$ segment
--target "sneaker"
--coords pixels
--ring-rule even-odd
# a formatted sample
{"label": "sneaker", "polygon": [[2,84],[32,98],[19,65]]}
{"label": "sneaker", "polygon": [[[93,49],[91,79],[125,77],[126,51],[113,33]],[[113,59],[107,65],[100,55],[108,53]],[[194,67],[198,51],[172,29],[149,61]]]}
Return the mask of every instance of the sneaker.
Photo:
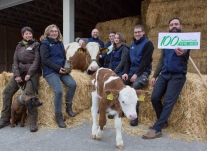
{"label": "sneaker", "polygon": [[38,128],[36,123],[30,123],[30,132],[34,132],[38,131]]}

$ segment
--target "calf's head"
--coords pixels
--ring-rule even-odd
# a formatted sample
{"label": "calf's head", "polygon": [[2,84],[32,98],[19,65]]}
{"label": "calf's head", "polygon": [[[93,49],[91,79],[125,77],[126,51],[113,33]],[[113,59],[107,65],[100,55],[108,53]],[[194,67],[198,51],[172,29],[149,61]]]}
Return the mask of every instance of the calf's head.
{"label": "calf's head", "polygon": [[136,106],[138,99],[135,89],[128,86],[127,86],[120,91],[116,90],[106,90],[105,93],[107,94],[107,98],[108,100],[112,100],[116,107],[120,107],[121,110],[125,113],[127,118],[131,120],[134,120],[136,117],[137,119]]}
{"label": "calf's head", "polygon": [[88,67],[87,72],[88,74],[92,74],[99,68],[98,64],[99,52],[99,44],[95,42],[89,42],[86,46],[87,50],[89,53],[91,58],[90,63]]}

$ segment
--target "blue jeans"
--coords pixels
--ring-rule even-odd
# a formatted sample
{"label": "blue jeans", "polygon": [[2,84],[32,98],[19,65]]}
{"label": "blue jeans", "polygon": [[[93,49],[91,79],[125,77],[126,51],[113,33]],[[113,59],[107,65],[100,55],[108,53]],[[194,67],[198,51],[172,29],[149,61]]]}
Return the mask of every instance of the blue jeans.
{"label": "blue jeans", "polygon": [[55,113],[59,114],[62,113],[62,96],[63,92],[61,82],[65,84],[68,88],[66,95],[66,102],[68,103],[72,103],[73,98],[76,90],[76,83],[75,81],[70,74],[66,74],[66,75],[55,73],[54,73],[47,75],[45,78],[48,83],[52,88],[54,92],[54,101],[55,109]]}
{"label": "blue jeans", "polygon": [[[156,113],[157,119],[157,120],[153,126],[153,130],[154,129],[158,131],[161,131],[164,125],[167,121],[172,111],[174,105],[177,100],[182,89],[186,80],[186,76],[182,74],[175,74],[171,75],[167,74],[160,74],[158,77],[158,79],[155,84],[152,94],[151,99],[153,107]],[[162,104],[161,99],[164,94],[165,94],[164,99],[164,104]]]}

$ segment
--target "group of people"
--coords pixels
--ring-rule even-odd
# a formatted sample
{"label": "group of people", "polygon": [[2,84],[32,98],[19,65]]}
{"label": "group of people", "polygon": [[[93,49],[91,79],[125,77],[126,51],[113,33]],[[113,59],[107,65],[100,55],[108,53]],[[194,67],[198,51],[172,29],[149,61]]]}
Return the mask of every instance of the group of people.
{"label": "group of people", "polygon": [[[33,37],[33,30],[29,27],[22,28],[21,32],[23,40],[17,45],[14,56],[14,62],[12,66],[14,75],[13,76],[3,92],[3,107],[1,112],[0,127],[1,128],[10,124],[11,108],[12,98],[19,88],[18,85],[25,83],[25,94],[30,95],[35,95],[34,84],[38,86],[39,78],[42,73],[47,82],[52,88],[54,92],[54,100],[56,121],[59,127],[62,128],[66,127],[62,114],[62,89],[61,82],[65,84],[68,88],[66,96],[66,110],[70,117],[74,117],[75,115],[72,110],[72,102],[76,89],[76,83],[72,76],[64,70],[64,65],[66,60],[66,56],[62,40],[62,36],[60,30],[56,25],[52,24],[47,27],[44,33],[40,38],[40,44]],[[154,48],[152,42],[146,38],[144,28],[141,24],[134,27],[134,37],[132,43],[129,48],[126,44],[126,40],[123,34],[119,32],[109,32],[109,42],[105,46],[103,41],[99,39],[99,32],[97,29],[93,29],[91,33],[92,38],[76,38],[75,42],[79,42],[79,46],[84,46],[85,43],[92,42],[98,42],[101,48],[108,48],[107,53],[100,53],[99,58],[99,63],[100,67],[108,68],[112,70],[123,80],[124,84],[132,86],[135,90],[141,89],[148,83],[152,68],[152,56]],[[150,139],[157,138],[162,136],[162,128],[168,125],[168,119],[172,111],[174,105],[179,95],[186,80],[187,66],[190,50],[184,50],[180,48],[175,49],[165,49],[161,50],[161,55],[155,70],[153,77],[150,82],[150,85],[154,87],[151,98],[152,104],[153,107],[157,116],[157,120],[152,127],[150,125],[150,131],[141,138]],[[37,124],[37,117],[38,115],[37,108],[33,108],[32,110],[28,110],[29,115],[28,120],[30,124],[30,131],[35,133],[38,129]],[[182,26],[179,18],[174,18],[169,21],[169,32],[181,32]],[[134,120],[130,121],[131,126],[138,126],[138,117]],[[136,110],[139,115],[139,103],[137,102]],[[164,96],[164,102],[162,105],[161,100],[162,96]],[[108,118],[113,118],[113,115],[108,115]],[[41,65],[43,73],[41,71],[40,64]]]}

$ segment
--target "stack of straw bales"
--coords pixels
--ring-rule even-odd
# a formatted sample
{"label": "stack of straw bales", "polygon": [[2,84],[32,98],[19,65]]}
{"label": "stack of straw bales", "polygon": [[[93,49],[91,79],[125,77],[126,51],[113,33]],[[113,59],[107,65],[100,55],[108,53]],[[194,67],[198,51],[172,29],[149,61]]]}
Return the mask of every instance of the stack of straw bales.
{"label": "stack of straw bales", "polygon": [[[38,114],[39,112],[38,120],[38,124],[42,125],[46,125],[48,127],[57,127],[57,125],[55,121],[54,106],[54,96],[53,91],[43,77],[41,77],[38,89],[39,89],[39,94],[37,95],[39,99],[43,102],[43,105],[38,108]],[[85,73],[82,72],[77,70],[72,70],[71,76],[72,74],[72,76],[75,80],[77,84],[77,87],[73,102],[73,111],[77,114],[78,114],[91,107],[91,85],[90,76]],[[0,75],[0,89],[1,95],[0,93],[1,100],[2,98],[2,92],[5,87],[11,78],[13,74],[4,72]],[[65,102],[63,102],[62,109],[64,117],[69,120],[66,121],[66,123],[70,123],[71,121],[75,121],[75,118],[70,118],[67,114],[65,108]],[[63,97],[63,101],[65,101],[65,98],[67,89],[63,84],[63,91],[64,89]],[[14,97],[19,94],[21,92],[17,92]],[[1,101],[0,106],[0,110],[2,106],[2,101]]]}
{"label": "stack of straw bales", "polygon": [[[155,47],[155,49],[153,57],[154,58],[153,65],[153,69],[154,69],[157,62],[160,54],[160,50],[157,49],[158,37],[158,33],[161,32],[168,32],[168,20],[174,17],[177,17],[181,19],[183,27],[183,32],[201,32],[201,49],[199,50],[192,50],[191,52],[191,56],[194,61],[202,73],[206,74],[207,72],[207,67],[206,69],[207,64],[206,60],[207,56],[207,42],[206,44],[207,36],[207,27],[206,29],[207,22],[206,17],[207,19],[207,1],[205,0],[149,0],[144,0],[142,3],[142,9],[143,19],[147,19],[142,21],[147,25],[148,32],[147,37],[152,41]],[[188,71],[192,72],[196,72],[196,71],[191,63],[190,63]]]}
{"label": "stack of straw bales", "polygon": [[[169,120],[169,125],[170,125],[166,131],[172,132],[171,137],[179,138],[179,136],[175,136],[176,133],[183,134],[182,138],[190,140],[194,140],[207,141],[207,99],[206,89],[204,86],[202,81],[198,75],[194,73],[188,73],[186,83],[173,110]],[[79,115],[71,119],[65,112],[65,105],[63,102],[63,114],[66,119],[66,123],[68,126],[80,124],[82,120],[87,120],[91,121],[91,115],[90,111],[91,103],[91,84],[90,77],[86,74],[76,70],[72,70],[71,74],[77,82],[77,88],[75,96],[73,102],[74,103],[73,108],[74,112]],[[57,127],[54,117],[54,107],[53,103],[54,95],[50,87],[45,80],[41,76],[39,87],[39,93],[38,98],[43,102],[42,106],[38,108],[39,113],[38,122],[39,125],[44,125],[47,127]],[[149,125],[153,124],[156,120],[156,116],[151,103],[150,98],[151,94],[148,94],[144,102],[140,102],[140,107],[139,122],[144,125]],[[140,130],[139,127],[133,128],[129,126],[129,120],[123,118],[124,131],[133,134],[140,134],[146,133],[146,131]],[[4,73],[0,75],[0,91],[2,91],[12,76],[12,73]],[[152,87],[148,85],[146,88],[147,91],[152,92]],[[207,74],[203,77],[207,80]],[[67,89],[63,86],[65,93]],[[0,109],[2,106],[1,102]]]}
{"label": "stack of straw bales", "polygon": [[133,30],[134,26],[140,22],[140,16],[135,16],[133,17],[128,17],[120,19],[114,20],[103,22],[98,23],[95,28],[97,28],[99,30],[100,34],[100,39],[104,41],[105,43],[109,41],[109,36],[108,38],[109,32],[114,31],[123,33],[127,41],[127,45],[130,45],[131,41],[132,43],[133,34]]}

